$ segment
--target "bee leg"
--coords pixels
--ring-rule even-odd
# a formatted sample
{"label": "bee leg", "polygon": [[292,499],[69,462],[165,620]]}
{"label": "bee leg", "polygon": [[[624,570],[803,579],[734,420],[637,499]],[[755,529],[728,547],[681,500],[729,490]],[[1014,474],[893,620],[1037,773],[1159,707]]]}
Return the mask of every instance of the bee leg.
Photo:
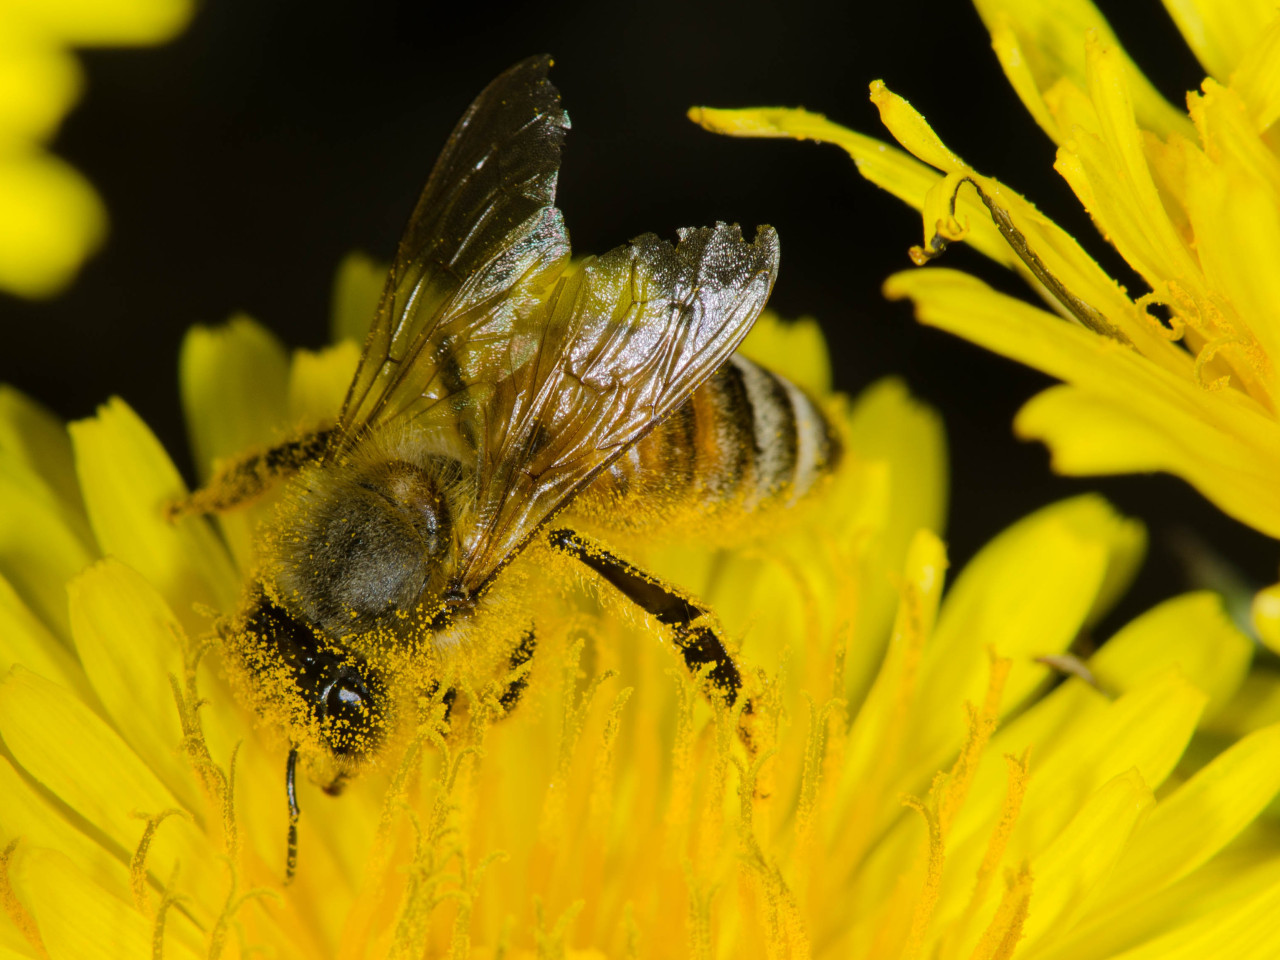
{"label": "bee leg", "polygon": [[165,505],[165,515],[171,522],[184,515],[195,513],[204,514],[224,512],[246,504],[266,491],[277,481],[295,473],[303,466],[320,458],[335,430],[330,428],[304,434],[265,450],[247,454],[221,467],[207,483],[184,498]]}
{"label": "bee leg", "polygon": [[[673,638],[689,671],[699,676],[706,667],[705,678],[709,688],[729,709],[735,707],[743,685],[741,673],[717,632],[710,623],[710,612],[689,597],[571,530],[560,529],[551,532],[549,540],[553,546],[585,564],[660,623],[671,628]],[[750,733],[745,725],[752,712],[752,705],[749,699],[742,707],[743,720],[738,730],[748,750],[753,750]]]}
{"label": "bee leg", "polygon": [[289,810],[289,822],[287,835],[285,885],[289,884],[295,876],[298,856],[298,835],[297,826],[300,814],[296,793],[296,780],[297,748],[292,746],[287,757],[285,784]]}
{"label": "bee leg", "polygon": [[450,723],[453,706],[457,697],[457,692],[456,688],[450,687],[445,692],[442,699],[445,709],[443,721],[447,726]]}
{"label": "bee leg", "polygon": [[[440,701],[444,708],[444,712],[441,721],[443,725],[441,732],[446,734],[450,725],[452,709],[457,697],[457,689],[449,686],[444,692]],[[439,681],[434,679],[426,693],[428,700],[433,697],[439,689]]]}
{"label": "bee leg", "polygon": [[509,660],[512,677],[509,681],[504,691],[499,697],[499,701],[507,715],[516,707],[528,684],[528,670],[524,669],[530,662],[536,650],[536,634],[531,626],[523,635],[519,644],[511,654]]}

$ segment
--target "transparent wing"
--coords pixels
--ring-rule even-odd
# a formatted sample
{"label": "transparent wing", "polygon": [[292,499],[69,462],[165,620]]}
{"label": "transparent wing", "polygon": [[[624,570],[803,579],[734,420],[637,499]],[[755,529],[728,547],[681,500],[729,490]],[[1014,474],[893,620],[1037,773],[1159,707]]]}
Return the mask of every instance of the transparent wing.
{"label": "transparent wing", "polygon": [[340,445],[352,443],[364,429],[398,419],[417,419],[477,405],[486,400],[484,386],[507,377],[508,342],[519,319],[538,307],[540,296],[568,261],[569,247],[560,212],[554,206],[561,142],[569,124],[557,91],[547,78],[551,58],[544,55],[523,61],[496,78],[479,96],[457,124],[435,166],[401,239],[356,373],[339,418]]}
{"label": "transparent wing", "polygon": [[482,436],[476,521],[464,545],[464,563],[457,586],[469,596],[482,587],[548,518],[616,457],[679,406],[735,350],[765,305],[777,273],[779,252],[775,231],[763,226],[748,244],[735,224],[681,231],[676,247],[648,234],[593,260],[562,280],[547,302],[541,323],[532,323],[509,343],[511,376],[497,384],[476,425]]}

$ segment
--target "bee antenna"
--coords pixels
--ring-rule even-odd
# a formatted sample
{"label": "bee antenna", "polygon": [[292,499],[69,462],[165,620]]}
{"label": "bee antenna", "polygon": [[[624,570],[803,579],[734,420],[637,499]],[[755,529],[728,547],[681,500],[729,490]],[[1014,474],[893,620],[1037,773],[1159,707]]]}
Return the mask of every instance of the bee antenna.
{"label": "bee antenna", "polygon": [[300,814],[300,810],[297,803],[296,786],[297,749],[295,745],[290,749],[286,763],[285,784],[289,810],[289,821],[287,837],[286,868],[284,881],[286,885],[292,881],[296,872],[298,849],[298,838],[297,825]]}

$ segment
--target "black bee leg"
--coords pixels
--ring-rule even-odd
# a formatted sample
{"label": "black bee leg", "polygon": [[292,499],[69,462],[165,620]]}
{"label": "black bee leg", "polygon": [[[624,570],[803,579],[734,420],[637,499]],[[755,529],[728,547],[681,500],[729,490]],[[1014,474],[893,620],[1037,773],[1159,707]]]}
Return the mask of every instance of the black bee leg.
{"label": "black bee leg", "polygon": [[518,703],[528,685],[528,671],[520,671],[532,658],[536,649],[536,636],[532,626],[522,637],[520,643],[511,654],[509,660],[510,668],[513,673],[519,671],[518,675],[511,679],[498,700],[508,715]]}
{"label": "black bee leg", "polygon": [[[444,727],[443,732],[447,733],[451,718],[452,709],[457,697],[457,689],[450,687],[444,691],[440,701],[444,708],[442,720]],[[433,680],[427,692],[427,698],[434,697],[439,688],[439,681]]]}
{"label": "black bee leg", "polygon": [[457,690],[451,686],[445,692],[442,699],[445,709],[443,720],[446,725],[450,723],[451,717],[452,709],[457,697]]}
{"label": "black bee leg", "polygon": [[256,451],[240,457],[224,466],[203,486],[182,499],[170,502],[165,507],[165,516],[172,521],[186,514],[197,513],[206,514],[223,512],[246,504],[266,491],[277,481],[295,473],[303,466],[321,458],[333,433],[333,429],[324,429],[299,436],[263,451]]}
{"label": "black bee leg", "polygon": [[[671,628],[674,641],[690,671],[696,675],[709,666],[705,675],[709,685],[729,708],[735,706],[742,687],[741,673],[721,639],[709,623],[709,611],[656,578],[570,530],[560,528],[549,535],[553,546],[584,563],[660,623]],[[749,702],[744,708],[744,713],[751,713]]]}
{"label": "black bee leg", "polygon": [[296,788],[297,747],[292,747],[289,752],[286,764],[285,784],[289,810],[289,820],[287,842],[285,884],[290,883],[295,876],[298,856],[298,834],[297,827],[300,811],[297,801]]}

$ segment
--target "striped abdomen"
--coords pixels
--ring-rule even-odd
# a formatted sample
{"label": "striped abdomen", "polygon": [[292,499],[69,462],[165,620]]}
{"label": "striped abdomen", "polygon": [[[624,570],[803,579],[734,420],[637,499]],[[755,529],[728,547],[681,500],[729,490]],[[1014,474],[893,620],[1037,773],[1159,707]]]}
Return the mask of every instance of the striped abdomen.
{"label": "striped abdomen", "polygon": [[684,519],[711,519],[770,506],[791,504],[809,492],[838,463],[842,450],[836,431],[814,401],[789,380],[735,354],[672,415],[626,452],[574,501],[574,511],[625,529],[643,529]]}

